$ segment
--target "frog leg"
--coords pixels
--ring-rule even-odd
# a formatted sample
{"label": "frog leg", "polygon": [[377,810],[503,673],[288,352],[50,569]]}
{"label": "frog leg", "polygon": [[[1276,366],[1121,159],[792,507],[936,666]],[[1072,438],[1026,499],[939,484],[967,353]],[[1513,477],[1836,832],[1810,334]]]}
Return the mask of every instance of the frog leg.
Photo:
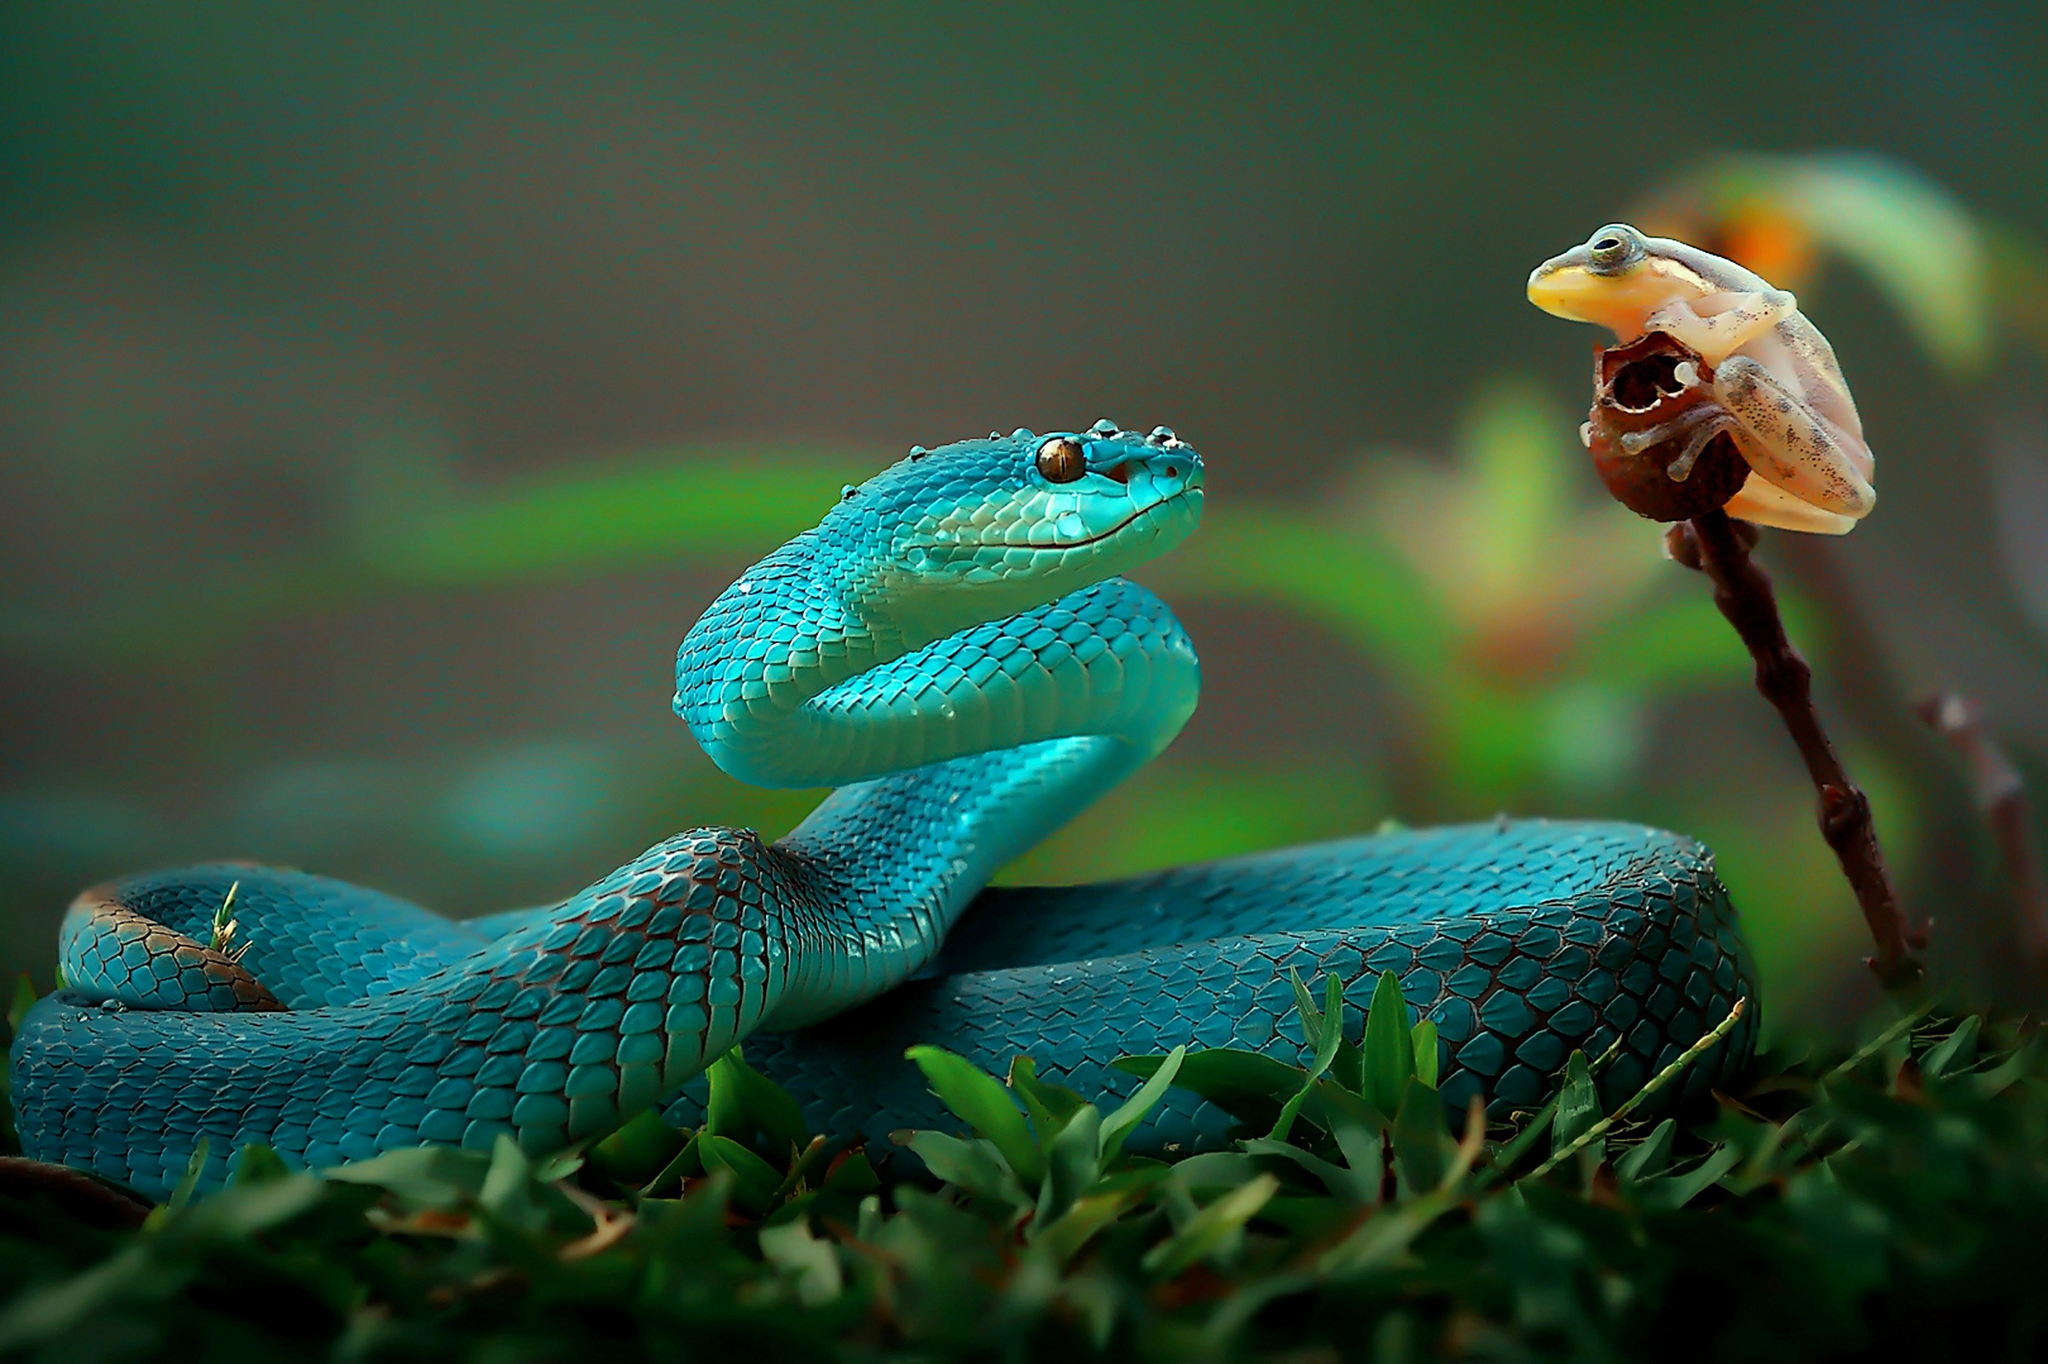
{"label": "frog leg", "polygon": [[1857,524],[1855,518],[1819,509],[1776,487],[1752,471],[1738,492],[1724,507],[1727,515],[1759,525],[1803,532],[1836,535],[1845,534]]}
{"label": "frog leg", "polygon": [[1859,519],[1875,506],[1875,493],[1837,429],[1763,365],[1748,356],[1731,356],[1716,369],[1713,379],[1714,394],[1736,423],[1733,435],[1744,458],[1758,474],[1796,498],[1826,511]]}
{"label": "frog leg", "polygon": [[[1652,311],[1645,320],[1644,331],[1661,331],[1698,353],[1711,366],[1717,366],[1741,346],[1754,339],[1797,311],[1797,298],[1786,290],[1742,292],[1726,291],[1694,300],[1676,299]],[[1697,305],[1712,302],[1716,311],[1702,314]]]}
{"label": "frog leg", "polygon": [[1674,481],[1684,481],[1709,442],[1717,435],[1726,432],[1732,433],[1737,424],[1727,412],[1712,403],[1692,408],[1676,417],[1641,431],[1622,433],[1619,443],[1624,453],[1633,457],[1661,443],[1690,433],[1679,456],[1667,464],[1666,471]]}

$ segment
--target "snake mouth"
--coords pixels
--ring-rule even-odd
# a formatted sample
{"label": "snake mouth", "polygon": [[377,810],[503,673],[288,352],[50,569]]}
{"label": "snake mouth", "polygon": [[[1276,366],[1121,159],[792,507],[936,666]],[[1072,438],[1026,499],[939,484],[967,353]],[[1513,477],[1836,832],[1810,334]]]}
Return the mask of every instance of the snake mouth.
{"label": "snake mouth", "polygon": [[1101,543],[1119,535],[1141,520],[1188,498],[1190,494],[1198,492],[1199,488],[1185,487],[1136,512],[1108,529],[1080,540],[1064,542],[1031,548],[1051,552],[1062,552]]}

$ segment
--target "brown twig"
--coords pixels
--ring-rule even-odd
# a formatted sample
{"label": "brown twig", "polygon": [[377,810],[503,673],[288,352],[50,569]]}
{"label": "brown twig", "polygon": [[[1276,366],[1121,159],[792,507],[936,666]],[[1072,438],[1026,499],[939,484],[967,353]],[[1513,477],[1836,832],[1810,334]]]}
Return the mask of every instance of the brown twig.
{"label": "brown twig", "polygon": [[1911,986],[1923,976],[1914,951],[1925,946],[1925,931],[1909,932],[1878,843],[1867,796],[1850,781],[1811,701],[1811,669],[1788,641],[1769,578],[1749,555],[1754,533],[1744,536],[1723,510],[1712,510],[1674,527],[1670,543],[1673,557],[1706,573],[1713,583],[1716,605],[1741,637],[1755,661],[1755,686],[1776,707],[1800,752],[1819,797],[1819,825],[1855,893],[1878,951],[1869,963],[1888,990]]}
{"label": "brown twig", "polygon": [[1917,879],[1923,887],[1937,888],[1946,908],[1967,908],[1973,903],[1974,867],[1970,846],[1976,827],[1967,787],[1940,738],[1918,721],[1906,699],[1907,689],[1874,625],[1871,611],[1843,568],[1842,543],[1832,537],[1793,534],[1773,538],[1773,566],[1823,614],[1828,630],[1831,691],[1843,714],[1873,748],[1884,755],[1919,792],[1920,853]]}
{"label": "brown twig", "polygon": [[1995,838],[2017,902],[2020,937],[2037,970],[2048,966],[2048,884],[2034,840],[2031,803],[2021,774],[1983,724],[1981,712],[1959,693],[1945,692],[1924,699],[1915,710],[1962,755],[1968,767],[1974,798]]}
{"label": "brown twig", "polygon": [[1896,990],[1918,982],[1923,972],[1912,952],[1925,946],[1925,933],[1908,931],[1876,837],[1868,798],[1848,778],[1811,701],[1811,670],[1786,637],[1769,577],[1749,557],[1757,536],[1754,526],[1730,520],[1723,507],[1751,475],[1730,431],[1734,421],[1718,402],[1703,357],[1666,333],[1650,331],[1629,344],[1595,351],[1594,402],[1583,435],[1596,469],[1618,501],[1650,519],[1672,523],[1665,542],[1671,557],[1710,576],[1717,606],[1752,653],[1757,689],[1775,706],[1799,749],[1819,797],[1819,825],[1853,889],[1878,950],[1869,963],[1886,987]]}

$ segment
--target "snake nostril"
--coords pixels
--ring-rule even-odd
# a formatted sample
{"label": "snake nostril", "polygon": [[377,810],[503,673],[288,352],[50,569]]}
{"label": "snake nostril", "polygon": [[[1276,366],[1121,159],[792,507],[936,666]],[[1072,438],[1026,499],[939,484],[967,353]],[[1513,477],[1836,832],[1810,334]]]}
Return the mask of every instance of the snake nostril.
{"label": "snake nostril", "polygon": [[1179,474],[1178,466],[1168,465],[1165,470],[1165,474],[1168,479],[1178,478]]}

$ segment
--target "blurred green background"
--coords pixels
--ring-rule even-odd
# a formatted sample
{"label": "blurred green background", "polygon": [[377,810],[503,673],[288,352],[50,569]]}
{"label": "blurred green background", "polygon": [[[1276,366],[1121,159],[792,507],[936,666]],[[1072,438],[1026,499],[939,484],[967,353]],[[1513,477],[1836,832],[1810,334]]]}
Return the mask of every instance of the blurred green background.
{"label": "blurred green background", "polygon": [[1717,246],[1794,288],[1838,348],[1880,459],[1880,510],[1843,542],[1770,535],[1764,548],[1915,908],[1938,916],[1938,970],[2015,992],[2009,896],[1951,755],[1908,714],[1913,698],[1952,685],[1978,698],[2027,771],[2048,777],[2048,433],[2044,33],[2036,16],[1951,4],[1757,9],[1563,6],[1331,12],[1282,6],[753,8],[721,16],[679,5],[15,4],[0,18],[0,959],[46,980],[61,906],[84,884],[146,865],[233,854],[370,881],[461,914],[564,895],[671,830],[710,821],[786,829],[817,794],[753,792],[717,774],[667,710],[673,645],[723,583],[904,447],[1019,425],[1171,424],[1209,460],[1211,501],[1201,534],[1145,576],[1180,609],[1205,659],[1204,705],[1168,755],[1010,873],[1075,880],[1362,829],[1511,813],[1632,817],[1692,832],[1715,846],[1764,960],[1771,1020],[1824,1023],[1869,1005],[1855,907],[1811,825],[1811,791],[1699,580],[1660,559],[1658,530],[1605,499],[1578,445],[1594,331],[1541,316],[1521,296],[1528,269],[1619,215]]}

